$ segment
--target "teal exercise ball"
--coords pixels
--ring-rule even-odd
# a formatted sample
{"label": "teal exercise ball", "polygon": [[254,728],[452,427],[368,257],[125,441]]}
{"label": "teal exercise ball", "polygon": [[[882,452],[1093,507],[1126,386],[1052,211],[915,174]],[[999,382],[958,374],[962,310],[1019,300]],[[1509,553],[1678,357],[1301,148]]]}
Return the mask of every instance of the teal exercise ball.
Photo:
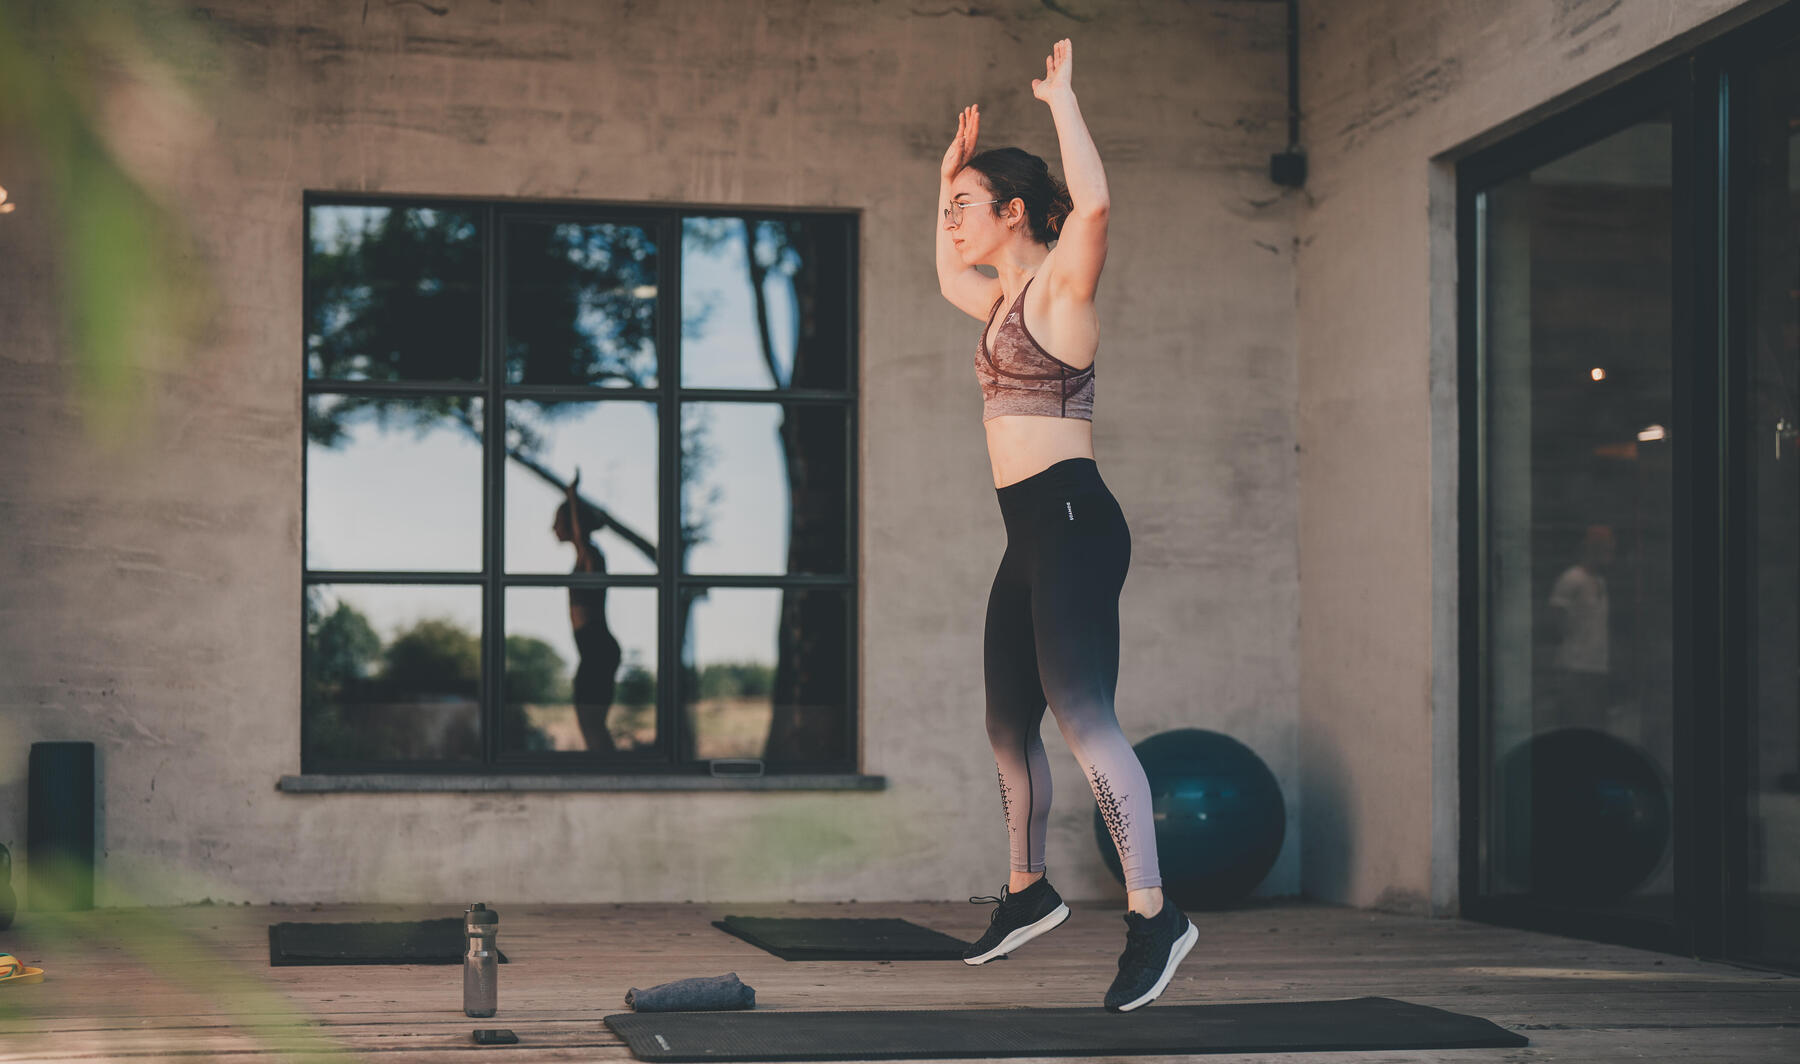
{"label": "teal exercise ball", "polygon": [[[1279,854],[1285,835],[1285,805],[1276,777],[1250,747],[1220,732],[1188,727],[1154,735],[1133,746],[1149,780],[1157,851],[1165,895],[1184,909],[1226,908],[1242,900],[1265,878]],[[1124,871],[1099,807],[1094,814],[1095,835],[1102,856],[1114,877],[1124,884]]]}
{"label": "teal exercise ball", "polygon": [[1668,786],[1653,759],[1639,746],[1592,728],[1569,727],[1534,735],[1511,749],[1496,765],[1497,796],[1502,813],[1492,856],[1503,879],[1513,886],[1561,903],[1594,905],[1618,902],[1643,886],[1669,855],[1673,817]]}

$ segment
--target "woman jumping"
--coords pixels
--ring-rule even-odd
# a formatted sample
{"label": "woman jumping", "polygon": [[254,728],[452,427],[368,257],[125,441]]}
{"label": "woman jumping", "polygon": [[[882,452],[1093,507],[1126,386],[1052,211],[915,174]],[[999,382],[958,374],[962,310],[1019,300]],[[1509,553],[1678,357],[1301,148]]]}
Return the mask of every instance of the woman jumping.
{"label": "woman jumping", "polygon": [[[942,294],[956,307],[985,323],[974,365],[984,398],[983,423],[1007,544],[988,600],[984,644],[987,732],[995,755],[1010,846],[1010,880],[999,896],[970,900],[998,903],[987,931],[965,954],[967,964],[983,964],[1060,925],[1070,913],[1043,873],[1052,778],[1039,731],[1047,704],[1089,781],[1124,867],[1128,897],[1127,942],[1103,1004],[1111,1011],[1133,1010],[1157,998],[1197,938],[1197,930],[1161,889],[1148,780],[1113,711],[1119,660],[1119,598],[1129,562],[1130,537],[1123,513],[1099,474],[1093,455],[1092,414],[1098,323],[1093,297],[1107,251],[1108,191],[1102,166],[1071,87],[1072,44],[1058,41],[1031,91],[1048,105],[1057,131],[1067,188],[1051,176],[1044,160],[1014,147],[975,152],[979,113],[966,107],[942,164],[935,260]],[[974,267],[991,264],[999,275],[991,279]]]}

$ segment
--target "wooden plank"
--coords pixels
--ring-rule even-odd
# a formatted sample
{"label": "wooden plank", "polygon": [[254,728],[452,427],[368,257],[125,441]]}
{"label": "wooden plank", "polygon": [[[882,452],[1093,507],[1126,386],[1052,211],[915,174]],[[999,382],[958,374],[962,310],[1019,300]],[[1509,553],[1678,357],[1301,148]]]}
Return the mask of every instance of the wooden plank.
{"label": "wooden plank", "polygon": [[[283,920],[396,920],[460,914],[462,906],[205,906],[21,915],[3,946],[50,973],[45,984],[0,990],[0,1062],[164,1059],[448,1061],[494,1048],[473,1046],[468,1035],[476,1026],[510,1027],[522,1037],[507,1060],[628,1060],[629,1053],[600,1020],[623,1007],[626,988],[734,970],[756,989],[760,1010],[1095,1006],[1111,977],[1124,930],[1117,906],[1079,902],[1069,923],[1010,959],[975,968],[953,962],[785,962],[709,925],[722,915],[895,916],[971,939],[985,926],[988,907],[953,903],[725,905],[497,905],[502,915],[500,944],[515,961],[500,970],[500,1015],[481,1021],[462,1016],[460,966],[269,967],[266,927]],[[1435,920],[1284,902],[1231,912],[1194,914],[1201,942],[1165,993],[1165,1003],[1389,996],[1485,1017],[1533,1038],[1534,1050],[1359,1055],[1359,1061],[1592,1060],[1662,1059],[1787,1061],[1800,1054],[1800,978],[1456,920]],[[1337,1061],[1339,1054],[1243,1056],[1244,1061]]]}

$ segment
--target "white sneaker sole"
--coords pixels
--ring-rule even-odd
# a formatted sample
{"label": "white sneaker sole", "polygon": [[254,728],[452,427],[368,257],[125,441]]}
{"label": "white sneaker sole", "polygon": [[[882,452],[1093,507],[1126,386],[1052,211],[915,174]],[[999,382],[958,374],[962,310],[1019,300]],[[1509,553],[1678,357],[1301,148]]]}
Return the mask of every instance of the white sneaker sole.
{"label": "white sneaker sole", "polygon": [[1197,940],[1197,928],[1190,921],[1186,932],[1172,945],[1167,963],[1161,976],[1149,992],[1128,1003],[1120,1006],[1119,1011],[1131,1011],[1150,1002],[1160,995],[1172,977],[1177,967],[1191,949]]}
{"label": "white sneaker sole", "polygon": [[1065,904],[1059,904],[1057,908],[1034,923],[1017,928],[992,949],[976,957],[964,958],[966,964],[979,965],[1008,952],[1057,927],[1069,917],[1070,911]]}

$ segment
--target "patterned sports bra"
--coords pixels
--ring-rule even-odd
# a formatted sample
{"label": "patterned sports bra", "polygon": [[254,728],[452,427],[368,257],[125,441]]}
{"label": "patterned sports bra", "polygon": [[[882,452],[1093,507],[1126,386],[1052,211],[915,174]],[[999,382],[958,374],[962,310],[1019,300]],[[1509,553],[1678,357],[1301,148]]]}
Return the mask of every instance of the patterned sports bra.
{"label": "patterned sports bra", "polygon": [[1094,392],[1094,365],[1079,370],[1055,358],[1040,346],[1027,328],[1023,318],[1024,299],[1031,282],[1027,281],[996,332],[993,353],[988,350],[987,333],[1005,298],[999,297],[981,334],[974,368],[983,393],[983,420],[1016,414],[1092,419]]}

